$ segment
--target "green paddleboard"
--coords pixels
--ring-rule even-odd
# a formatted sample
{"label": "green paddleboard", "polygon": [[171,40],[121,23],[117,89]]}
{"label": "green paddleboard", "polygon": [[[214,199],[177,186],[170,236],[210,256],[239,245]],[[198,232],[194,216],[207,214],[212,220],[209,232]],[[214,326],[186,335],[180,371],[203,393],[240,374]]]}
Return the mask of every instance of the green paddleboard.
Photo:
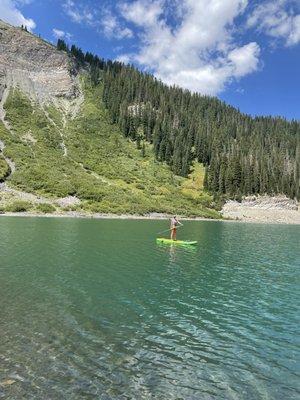
{"label": "green paddleboard", "polygon": [[156,241],[157,243],[168,244],[185,245],[197,245],[197,241],[189,241],[179,240],[175,240],[164,238],[157,238]]}

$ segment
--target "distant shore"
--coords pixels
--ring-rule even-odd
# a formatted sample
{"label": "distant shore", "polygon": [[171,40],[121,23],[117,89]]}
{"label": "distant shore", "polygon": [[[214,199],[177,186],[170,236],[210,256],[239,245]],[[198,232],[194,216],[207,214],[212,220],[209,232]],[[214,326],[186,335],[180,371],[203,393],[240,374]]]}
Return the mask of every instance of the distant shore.
{"label": "distant shore", "polygon": [[[17,217],[30,217],[63,218],[71,218],[94,219],[109,219],[132,220],[169,220],[171,217],[171,215],[163,214],[149,214],[145,215],[131,214],[115,214],[111,213],[107,214],[103,213],[87,213],[75,211],[67,211],[65,212],[44,213],[28,212],[9,212],[1,213],[0,217],[10,216]],[[226,219],[221,218],[217,219],[200,217],[193,217],[179,216],[180,220],[193,221],[225,221]]]}
{"label": "distant shore", "polygon": [[[225,213],[224,218],[216,219],[212,219],[200,217],[191,217],[179,216],[181,220],[190,221],[228,222],[245,223],[274,224],[283,224],[300,225],[300,211],[287,210],[281,211],[283,210],[257,210],[248,212],[239,210],[241,211],[229,214]],[[107,219],[130,220],[166,220],[170,219],[170,215],[158,214],[139,215],[125,214],[120,215],[116,214],[90,213],[85,213],[74,211],[69,211],[67,212],[46,214],[31,212],[20,212],[16,213],[10,212],[0,214],[0,217],[29,217],[42,218],[40,217],[49,218],[70,218],[93,219]]]}

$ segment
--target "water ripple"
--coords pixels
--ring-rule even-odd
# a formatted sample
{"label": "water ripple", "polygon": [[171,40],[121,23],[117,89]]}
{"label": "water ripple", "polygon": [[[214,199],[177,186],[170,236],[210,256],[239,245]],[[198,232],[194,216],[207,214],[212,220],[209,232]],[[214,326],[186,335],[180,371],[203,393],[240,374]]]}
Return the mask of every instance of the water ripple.
{"label": "water ripple", "polygon": [[200,242],[197,248],[157,246],[154,239],[157,232],[164,229],[164,222],[146,221],[97,221],[62,219],[27,219],[1,218],[0,233],[1,260],[0,265],[1,334],[0,351],[0,398],[15,399],[86,399],[116,400],[135,399],[167,400],[218,399],[298,399],[300,395],[299,347],[299,227],[232,224],[210,222],[186,223],[183,234]]}

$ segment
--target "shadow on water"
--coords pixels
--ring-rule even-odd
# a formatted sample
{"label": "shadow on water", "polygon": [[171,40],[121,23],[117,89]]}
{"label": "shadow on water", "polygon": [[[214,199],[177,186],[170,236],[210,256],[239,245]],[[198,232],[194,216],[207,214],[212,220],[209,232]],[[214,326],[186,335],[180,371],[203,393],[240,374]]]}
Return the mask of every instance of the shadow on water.
{"label": "shadow on water", "polygon": [[75,399],[90,398],[113,399],[294,399],[299,398],[299,369],[296,361],[299,357],[299,227],[286,226],[254,225],[214,222],[186,222],[177,239],[198,240],[198,247],[156,245],[156,233],[166,228],[166,221],[128,221],[67,219],[1,218],[0,223],[1,278],[0,282],[1,322],[0,363],[0,398],[58,398]]}

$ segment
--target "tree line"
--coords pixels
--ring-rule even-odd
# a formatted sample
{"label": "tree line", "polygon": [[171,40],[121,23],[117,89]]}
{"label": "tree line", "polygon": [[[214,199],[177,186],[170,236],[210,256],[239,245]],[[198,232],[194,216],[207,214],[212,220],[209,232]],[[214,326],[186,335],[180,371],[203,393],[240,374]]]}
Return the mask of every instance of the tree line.
{"label": "tree line", "polygon": [[167,86],[149,74],[138,71],[135,67],[118,62],[107,61],[89,52],[85,53],[73,44],[70,49],[60,38],[57,48],[68,52],[74,56],[79,64],[89,66],[92,83],[96,86],[100,81],[103,85],[103,100],[109,112],[112,122],[118,124],[123,134],[136,142],[138,147],[142,149],[145,140],[152,143],[157,160],[167,163],[175,174],[185,176],[189,174],[192,162],[196,160],[205,166],[205,188],[216,195],[239,199],[242,195],[261,194],[285,194],[291,198],[300,198],[300,122],[295,120],[289,121],[279,117],[253,117],[244,114],[216,98],[193,93],[175,86]]}

